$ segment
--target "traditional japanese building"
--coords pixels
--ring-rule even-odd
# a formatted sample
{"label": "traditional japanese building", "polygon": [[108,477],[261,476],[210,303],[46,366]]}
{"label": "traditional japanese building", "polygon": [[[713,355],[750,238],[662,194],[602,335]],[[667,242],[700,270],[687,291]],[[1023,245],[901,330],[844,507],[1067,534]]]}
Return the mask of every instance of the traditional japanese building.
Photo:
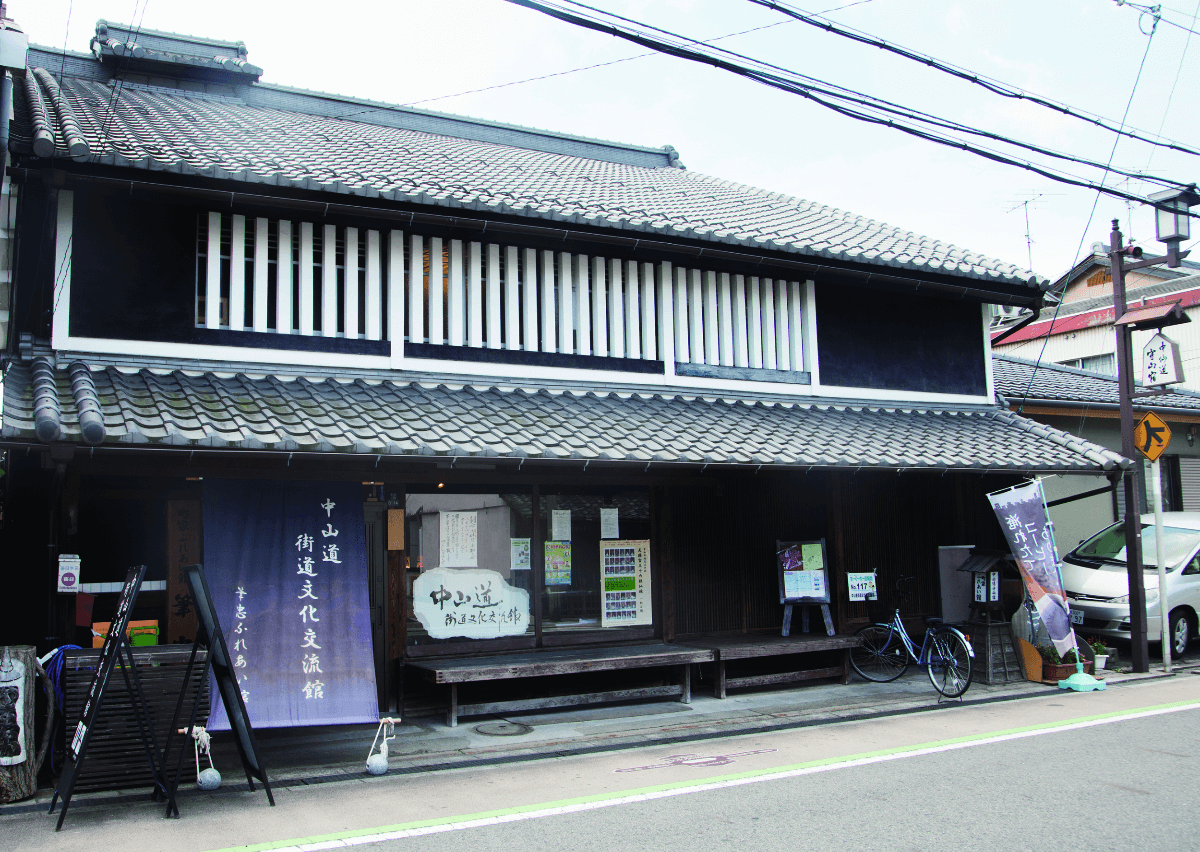
{"label": "traditional japanese building", "polygon": [[[77,596],[55,591],[59,554],[79,554],[82,586],[96,596],[91,621],[105,621],[128,565],[149,566],[137,617],[160,621],[162,643],[189,641],[193,629],[179,567],[203,561],[228,628],[242,606],[259,621],[260,650],[280,631],[297,641],[247,659],[248,702],[292,703],[291,724],[372,715],[364,696],[344,715],[303,709],[321,701],[303,640],[319,610],[322,673],[376,686],[369,699],[410,711],[445,699],[415,665],[450,656],[572,652],[589,694],[614,696],[675,674],[589,664],[588,649],[680,644],[696,637],[778,633],[784,618],[776,553],[782,542],[821,542],[834,626],[843,635],[866,621],[865,604],[849,600],[847,573],[877,572],[880,597],[914,617],[939,614],[938,547],[1003,542],[984,495],[1035,472],[1110,474],[1128,463],[1113,451],[1012,413],[997,402],[988,335],[989,304],[1036,308],[1049,282],[1023,269],[822,204],[690,172],[674,149],[619,144],[263,83],[244,45],[101,23],[87,55],[33,47],[15,93],[3,236],[13,285],[3,385],[5,639],[48,647],[77,638]],[[533,680],[508,690],[534,699],[575,688]],[[900,578],[915,577],[910,598],[893,593]]]}

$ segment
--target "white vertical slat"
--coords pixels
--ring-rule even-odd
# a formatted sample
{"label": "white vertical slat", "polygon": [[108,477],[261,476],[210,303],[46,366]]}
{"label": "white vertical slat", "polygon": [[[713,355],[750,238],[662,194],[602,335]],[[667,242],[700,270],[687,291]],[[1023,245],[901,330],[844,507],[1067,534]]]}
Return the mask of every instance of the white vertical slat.
{"label": "white vertical slat", "polygon": [[748,366],[748,347],[745,278],[741,274],[733,276],[733,291],[732,295],[733,309],[733,362],[735,367],[744,368]]}
{"label": "white vertical slat", "polygon": [[577,352],[582,355],[590,355],[592,351],[591,304],[589,297],[590,290],[589,279],[589,258],[584,255],[578,255],[574,257],[575,309],[575,326],[578,332],[577,341]]}
{"label": "white vertical slat", "polygon": [[640,285],[638,273],[639,269],[637,261],[627,261],[625,273],[625,305],[624,312],[626,327],[626,357],[638,359],[643,358],[642,341]]}
{"label": "white vertical slat", "polygon": [[358,229],[354,227],[345,228],[344,271],[344,335],[347,339],[357,339],[359,335],[359,246]]}
{"label": "white vertical slat", "polygon": [[776,346],[775,320],[776,316],[774,300],[774,280],[765,277],[761,282],[763,328],[764,364],[765,369],[778,369]]}
{"label": "white vertical slat", "polygon": [[810,374],[810,382],[812,387],[820,386],[820,373],[818,351],[818,335],[816,322],[815,281],[809,280],[804,283],[804,320],[802,326],[804,337],[805,368]]}
{"label": "white vertical slat", "polygon": [[428,339],[430,344],[441,345],[445,342],[445,315],[443,300],[446,273],[442,237],[431,237],[429,241],[428,306]]}
{"label": "white vertical slat", "polygon": [[232,216],[230,258],[229,323],[230,330],[241,331],[244,327],[245,301],[246,286],[245,277],[245,216],[236,214]]}
{"label": "white vertical slat", "polygon": [[254,234],[252,328],[258,332],[267,332],[268,305],[269,255],[268,241],[269,237],[269,219],[259,217],[254,220],[255,230]]}
{"label": "white vertical slat", "polygon": [[559,253],[559,318],[558,333],[559,353],[575,353],[574,300],[574,280],[572,264],[572,256],[568,253]]}
{"label": "white vertical slat", "polygon": [[[55,348],[64,347],[70,336],[72,250],[74,217],[73,212],[74,191],[64,189],[59,191],[55,213],[55,221],[53,270],[55,270],[55,280],[52,292],[51,345]],[[11,214],[11,206],[6,204],[8,211],[7,219]],[[0,385],[0,401],[3,395],[2,385]]]}
{"label": "white vertical slat", "polygon": [[748,289],[747,300],[749,311],[747,326],[747,332],[749,344],[749,367],[755,369],[763,368],[763,335],[762,312],[762,298],[760,280],[756,275],[748,278]]}
{"label": "white vertical slat", "polygon": [[[671,263],[663,261],[659,264],[656,287],[652,286],[655,279],[653,270],[649,263],[643,266],[642,284],[644,297],[648,297],[653,291],[657,298],[657,327],[653,320],[654,314],[643,314],[643,334],[648,326],[657,332],[657,349],[653,339],[643,341],[643,358],[654,360],[656,355],[664,363],[664,374],[668,377],[674,376],[677,356],[674,346],[678,331],[674,327],[676,308],[672,301],[677,288],[682,293],[683,270],[679,270],[679,281],[675,280]],[[643,305],[650,299],[644,298]]]}
{"label": "white vertical slat", "polygon": [[608,350],[611,357],[624,358],[626,350],[625,335],[625,312],[622,261],[614,259],[610,264],[608,287],[607,321],[609,329],[608,342]]}
{"label": "white vertical slat", "polygon": [[409,234],[409,241],[407,285],[408,301],[408,340],[413,343],[425,343],[424,319],[425,315],[424,295],[425,285],[424,260],[424,240],[421,235]]}
{"label": "white vertical slat", "polygon": [[382,340],[381,250],[380,232],[376,230],[366,231],[365,260],[366,282],[365,327],[367,340]]}
{"label": "white vertical slat", "polygon": [[787,282],[790,319],[791,368],[796,371],[804,371],[803,334],[803,305],[800,290],[800,282],[796,281]]}
{"label": "white vertical slat", "polygon": [[544,250],[541,254],[541,295],[542,313],[541,320],[542,352],[557,352],[558,328],[556,320],[556,289],[554,252]]}
{"label": "white vertical slat", "polygon": [[398,356],[402,357],[404,348],[405,328],[404,318],[405,310],[405,292],[404,235],[402,231],[394,230],[388,233],[388,272],[387,279],[388,309],[386,338],[392,342],[392,354],[394,359]]}
{"label": "white vertical slat", "polygon": [[220,329],[221,273],[221,214],[216,212],[208,212],[207,242],[205,327],[211,329]]}
{"label": "white vertical slat", "polygon": [[596,356],[607,357],[609,353],[608,291],[606,276],[606,263],[603,257],[595,257],[592,261],[591,277],[593,352]]}
{"label": "white vertical slat", "polygon": [[702,274],[700,270],[690,269],[688,276],[689,283],[688,294],[688,325],[690,345],[690,359],[692,363],[704,363],[704,332],[706,319],[703,300]]}
{"label": "white vertical slat", "polygon": [[790,321],[788,303],[787,282],[782,280],[776,280],[776,356],[779,370],[791,370],[790,349]]}
{"label": "white vertical slat", "polygon": [[501,326],[502,320],[501,313],[500,246],[496,244],[488,244],[487,249],[486,287],[487,291],[486,309],[487,317],[487,348],[498,349],[501,345]]}
{"label": "white vertical slat", "polygon": [[300,335],[314,335],[314,225],[309,222],[302,222],[300,226],[299,289],[299,327]]}
{"label": "white vertical slat", "polygon": [[[641,316],[641,358],[651,360],[662,359],[658,352],[659,342],[662,338],[657,335],[658,329],[656,322],[656,295],[658,313],[670,309],[670,302],[663,302],[660,288],[656,288],[654,266],[650,263],[643,263],[639,285],[640,294]],[[660,265],[660,276],[670,271],[670,264]],[[668,375],[674,375],[673,363],[668,369]],[[667,343],[662,343],[664,349]]]}
{"label": "white vertical slat", "polygon": [[520,348],[520,326],[521,314],[520,310],[519,263],[519,249],[514,246],[507,246],[505,252],[505,306],[505,349],[515,350]]}
{"label": "white vertical slat", "polygon": [[538,300],[537,251],[533,249],[525,249],[523,253],[523,260],[521,270],[524,314],[523,331],[523,347],[525,351],[536,351],[538,347]]}
{"label": "white vertical slat", "polygon": [[483,313],[482,246],[480,242],[469,242],[467,256],[467,318],[468,336],[467,345],[473,347],[483,347]]}
{"label": "white vertical slat", "polygon": [[733,352],[734,348],[733,334],[732,297],[730,274],[722,272],[718,277],[718,314],[720,326],[720,364],[724,366],[733,366]]}
{"label": "white vertical slat", "polygon": [[688,304],[687,270],[678,267],[674,272],[674,285],[673,289],[674,303],[674,356],[681,363],[685,363],[691,360],[690,353],[688,326],[689,317]]}
{"label": "white vertical slat", "polygon": [[326,224],[323,228],[322,247],[322,337],[333,337],[337,335],[336,240],[338,231],[335,226]]}
{"label": "white vertical slat", "polygon": [[448,343],[452,346],[462,346],[464,342],[465,314],[464,293],[464,262],[463,241],[451,239],[449,249],[449,277],[447,307],[448,323]]}
{"label": "white vertical slat", "polygon": [[718,315],[718,301],[716,281],[716,273],[712,270],[704,272],[703,281],[705,357],[704,362],[710,365],[718,365],[720,361],[719,341],[720,337],[720,319]]}
{"label": "white vertical slat", "polygon": [[293,238],[292,221],[280,220],[277,225],[276,304],[276,333],[289,334],[293,333],[293,264],[292,260]]}

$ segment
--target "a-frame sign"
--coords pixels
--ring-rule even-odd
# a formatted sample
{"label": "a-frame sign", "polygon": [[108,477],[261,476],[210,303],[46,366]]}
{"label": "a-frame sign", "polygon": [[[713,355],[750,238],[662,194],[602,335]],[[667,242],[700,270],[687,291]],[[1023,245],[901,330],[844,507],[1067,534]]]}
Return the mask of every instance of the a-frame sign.
{"label": "a-frame sign", "polygon": [[63,805],[55,830],[62,828],[81,766],[85,759],[95,721],[100,711],[114,666],[120,661],[126,689],[155,785],[155,795],[167,789],[165,773],[160,765],[158,744],[146,706],[145,697],[134,661],[126,630],[147,566],[141,565],[129,569],[108,634],[105,639],[80,720],[70,740],[65,767],[56,787],[49,809],[52,814],[60,797]]}

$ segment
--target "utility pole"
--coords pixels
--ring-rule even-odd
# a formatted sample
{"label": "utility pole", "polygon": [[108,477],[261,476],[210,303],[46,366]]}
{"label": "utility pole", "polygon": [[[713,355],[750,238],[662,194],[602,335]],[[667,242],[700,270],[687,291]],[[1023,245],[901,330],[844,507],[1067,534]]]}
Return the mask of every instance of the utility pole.
{"label": "utility pole", "polygon": [[[1112,220],[1109,256],[1112,282],[1122,445],[1122,454],[1128,459],[1135,459],[1133,401],[1135,397],[1156,395],[1163,391],[1135,392],[1132,338],[1132,331],[1166,326],[1190,321],[1178,303],[1130,311],[1126,303],[1125,274],[1136,269],[1163,264],[1171,268],[1177,268],[1189,252],[1179,250],[1181,243],[1190,237],[1190,208],[1200,202],[1200,195],[1193,184],[1182,189],[1162,191],[1148,196],[1155,206],[1157,239],[1167,244],[1168,252],[1164,256],[1144,257],[1141,247],[1125,247],[1118,218]],[[1126,557],[1129,598],[1133,670],[1140,673],[1149,672],[1147,625],[1137,470],[1132,466],[1124,471]]]}

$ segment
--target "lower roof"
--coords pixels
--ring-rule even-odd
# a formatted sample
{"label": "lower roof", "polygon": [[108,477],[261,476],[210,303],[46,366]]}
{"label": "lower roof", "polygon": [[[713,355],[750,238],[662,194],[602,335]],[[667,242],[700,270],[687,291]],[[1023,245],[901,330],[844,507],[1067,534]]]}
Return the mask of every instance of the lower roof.
{"label": "lower roof", "polygon": [[42,378],[35,390],[35,370],[29,362],[13,364],[5,378],[1,438],[12,442],[37,443],[35,413],[58,418],[57,440],[84,444],[84,433],[104,447],[162,447],[384,456],[592,461],[643,467],[652,464],[1003,471],[1014,472],[1102,472],[1128,466],[1129,462],[1112,451],[996,407],[946,409],[837,404],[816,400],[729,399],[580,387],[574,390],[438,384],[359,378],[311,378],[176,370],[126,369],[100,365],[89,370],[105,429],[81,430],[77,405],[80,364],[53,366],[48,359],[36,359]]}

